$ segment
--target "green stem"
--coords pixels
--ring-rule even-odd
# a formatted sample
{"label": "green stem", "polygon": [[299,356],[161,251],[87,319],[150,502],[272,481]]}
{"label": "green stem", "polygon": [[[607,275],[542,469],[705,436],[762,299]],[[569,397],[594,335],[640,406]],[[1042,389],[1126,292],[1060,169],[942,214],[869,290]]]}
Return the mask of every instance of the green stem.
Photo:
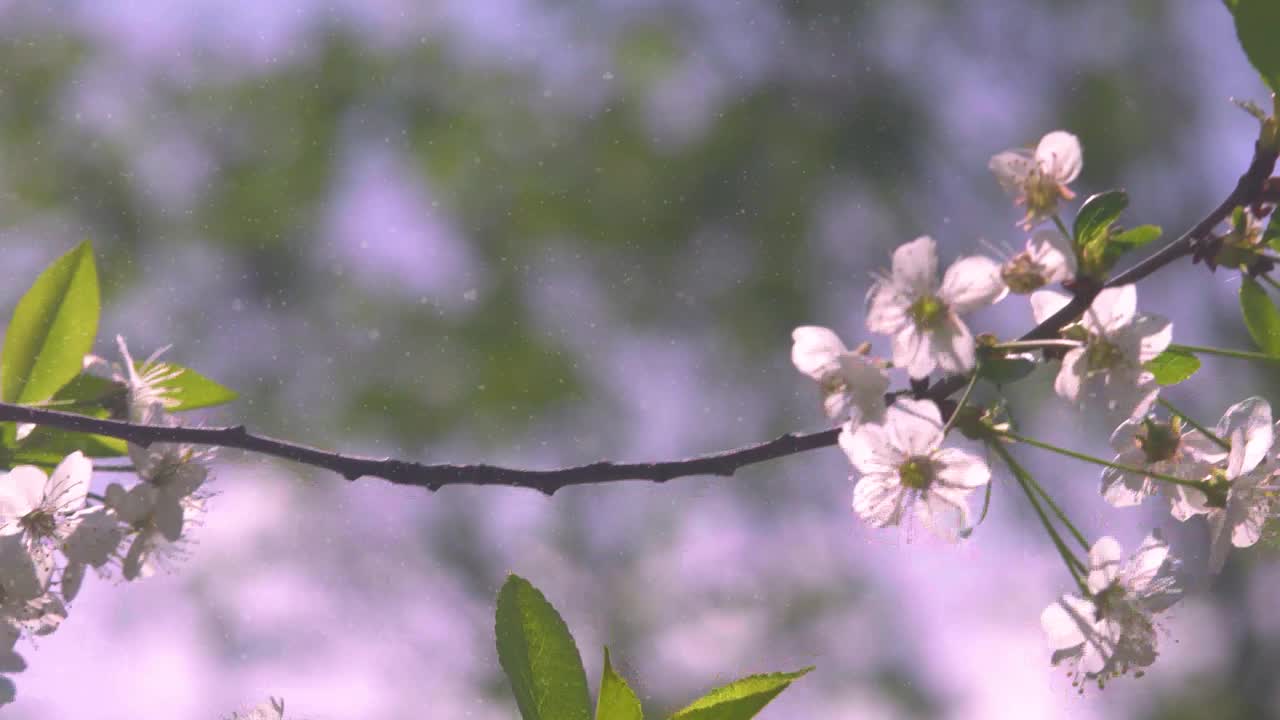
{"label": "green stem", "polygon": [[1280,358],[1259,352],[1236,350],[1195,345],[1171,344],[1167,347],[1172,350],[1177,350],[1194,353],[1201,353],[1239,359],[1273,362],[1280,362]]}
{"label": "green stem", "polygon": [[1027,482],[1029,474],[1000,443],[992,443],[991,446],[1007,465],[1026,495],[1029,502],[1075,581],[1082,591],[1087,594],[1087,585],[1083,576],[1085,565],[1070,550],[1040,505],[1034,492]]}
{"label": "green stem", "polygon": [[1075,340],[1061,339],[1041,339],[1039,340],[1020,340],[998,343],[992,346],[995,350],[1029,350],[1051,348],[1062,348],[1073,349],[1081,346],[1083,344]]}
{"label": "green stem", "polygon": [[955,409],[947,420],[943,428],[942,433],[944,437],[951,430],[960,414],[967,402],[976,384],[979,374],[981,364],[979,361],[972,371],[968,382]]}
{"label": "green stem", "polygon": [[1072,233],[1067,228],[1057,213],[1052,214],[1052,220],[1057,228],[1068,241],[1072,241],[1074,247],[1074,243]]}
{"label": "green stem", "polygon": [[1028,473],[1026,478],[1031,488],[1039,495],[1087,553],[1090,549],[1090,545],[1084,536],[1067,517],[1065,513],[1045,490],[1041,484]]}
{"label": "green stem", "polygon": [[1164,407],[1170,412],[1180,418],[1186,423],[1212,441],[1224,450],[1230,452],[1230,444],[1197,422],[1188,415],[1174,406],[1162,397],[1158,399],[1158,403]]}
{"label": "green stem", "polygon": [[[1275,279],[1271,278],[1269,274],[1264,274],[1259,276],[1263,279],[1263,281],[1270,285],[1273,289],[1280,290],[1280,284]],[[1278,262],[1280,262],[1280,258],[1274,259]]]}
{"label": "green stem", "polygon": [[1019,442],[1085,462],[1145,476],[1159,480],[1189,487],[1206,492],[1203,482],[1178,477],[1145,469],[1113,462],[1046,443],[1006,430],[994,430],[997,434]]}

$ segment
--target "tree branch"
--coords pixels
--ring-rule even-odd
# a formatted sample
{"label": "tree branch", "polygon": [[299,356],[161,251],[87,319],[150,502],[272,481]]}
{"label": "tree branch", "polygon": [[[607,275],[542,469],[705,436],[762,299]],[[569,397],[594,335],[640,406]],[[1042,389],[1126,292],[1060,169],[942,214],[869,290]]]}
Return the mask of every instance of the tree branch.
{"label": "tree branch", "polygon": [[[490,465],[427,464],[388,458],[381,459],[342,454],[251,433],[242,425],[226,427],[177,427],[138,424],[0,402],[0,422],[32,423],[73,431],[114,437],[144,446],[159,442],[195,444],[245,450],[331,470],[352,481],[365,476],[379,477],[396,484],[423,487],[433,491],[450,484],[501,485],[534,489],[549,495],[564,487],[628,480],[646,480],[660,483],[674,478],[698,475],[730,476],[743,467],[836,444],[839,427],[805,434],[787,434],[767,442],[679,460],[647,463],[620,463],[601,461],[585,465],[545,470],[514,469]],[[1215,226],[1227,219],[1235,207],[1274,200],[1275,183],[1267,183],[1276,163],[1276,154],[1256,147],[1251,164],[1227,198],[1189,231],[1105,284],[1080,282],[1068,305],[1020,337],[1020,341],[1050,338],[1081,316],[1102,289],[1135,283],[1180,258],[1193,254]],[[966,376],[949,376],[927,390],[925,395],[940,402],[965,386]]]}
{"label": "tree branch", "polygon": [[835,444],[839,428],[804,434],[786,434],[768,442],[679,460],[647,463],[619,463],[603,461],[579,466],[545,470],[514,469],[490,465],[428,464],[387,458],[382,459],[342,454],[251,433],[242,425],[226,427],[195,427],[146,425],[0,402],[0,422],[34,423],[74,431],[114,437],[144,446],[154,443],[184,443],[244,450],[331,470],[350,480],[366,476],[379,477],[396,484],[423,487],[433,491],[453,484],[502,485],[535,489],[548,495],[568,486],[629,480],[646,480],[660,483],[674,478],[697,475],[732,476],[739,468]]}

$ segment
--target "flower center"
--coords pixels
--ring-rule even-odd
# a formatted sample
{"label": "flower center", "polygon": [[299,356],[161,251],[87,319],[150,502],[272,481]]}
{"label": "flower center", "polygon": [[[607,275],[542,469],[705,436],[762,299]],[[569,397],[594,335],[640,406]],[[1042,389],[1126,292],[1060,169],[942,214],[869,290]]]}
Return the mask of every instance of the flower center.
{"label": "flower center", "polygon": [[1146,434],[1139,434],[1136,438],[1137,443],[1144,453],[1147,464],[1170,460],[1176,455],[1179,448],[1181,435],[1180,430],[1180,419],[1175,417],[1168,423],[1159,423],[1147,418],[1143,422],[1143,429]]}
{"label": "flower center", "polygon": [[1036,168],[1027,178],[1024,188],[1027,209],[1039,215],[1048,214],[1055,211],[1059,200],[1063,195],[1062,188],[1056,179]]}
{"label": "flower center", "polygon": [[1115,368],[1123,364],[1125,360],[1124,354],[1119,347],[1100,337],[1091,337],[1085,352],[1085,357],[1088,373],[1099,372]]}
{"label": "flower center", "polygon": [[1033,261],[1027,251],[1017,255],[1004,264],[1001,269],[1001,278],[1013,293],[1026,294],[1043,287],[1046,283],[1043,266]]}
{"label": "flower center", "polygon": [[933,471],[932,464],[927,457],[913,456],[899,467],[899,473],[902,485],[913,490],[926,491],[933,481]]}
{"label": "flower center", "polygon": [[946,306],[940,299],[933,295],[924,295],[915,300],[910,307],[909,312],[917,327],[922,328],[930,328],[936,326],[947,310]]}
{"label": "flower center", "polygon": [[20,519],[20,526],[31,536],[37,538],[51,537],[55,534],[56,522],[52,514],[42,509],[35,509]]}

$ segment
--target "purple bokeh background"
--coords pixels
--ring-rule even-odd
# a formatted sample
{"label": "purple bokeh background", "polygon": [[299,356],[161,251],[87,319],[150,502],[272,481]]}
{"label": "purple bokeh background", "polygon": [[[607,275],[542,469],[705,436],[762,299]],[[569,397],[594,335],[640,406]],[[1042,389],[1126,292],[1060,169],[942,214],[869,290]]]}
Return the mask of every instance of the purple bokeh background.
{"label": "purple bokeh background", "polygon": [[[520,573],[543,589],[573,629],[594,687],[605,643],[645,701],[665,711],[736,675],[814,665],[819,669],[779,697],[762,717],[875,719],[907,716],[894,684],[935,698],[943,718],[1130,718],[1155,697],[1225,663],[1228,619],[1206,593],[1204,528],[1178,525],[1157,505],[1121,512],[1103,506],[1094,469],[1022,453],[1089,535],[1112,534],[1130,548],[1155,525],[1166,529],[1200,589],[1168,619],[1159,665],[1146,677],[1080,696],[1049,665],[1038,614],[1071,580],[1000,472],[989,518],[969,542],[954,547],[918,528],[874,532],[851,516],[847,461],[833,448],[750,469],[732,480],[703,478],[570,489],[549,499],[527,490],[450,488],[433,495],[368,479],[351,484],[325,474],[227,452],[217,468],[216,499],[186,558],[172,573],[134,584],[90,580],[58,633],[20,646],[30,668],[15,676],[20,700],[3,712],[11,718],[214,718],[278,694],[297,718],[511,718],[516,712],[498,672],[492,636],[492,597],[505,571]],[[149,239],[128,262],[144,279],[119,291],[104,309],[103,337],[123,332],[140,354],[174,341],[173,358],[227,381],[279,378],[275,402],[292,414],[267,433],[307,441],[327,432],[333,446],[374,455],[399,452],[374,426],[333,433],[342,386],[351,373],[371,368],[443,401],[474,378],[441,347],[436,358],[402,357],[394,323],[352,309],[352,297],[390,297],[463,322],[479,311],[495,272],[429,180],[404,158],[403,139],[351,118],[334,150],[339,168],[313,241],[296,247],[298,268],[342,287],[329,301],[284,309],[255,301],[246,272],[223,248],[186,237]],[[309,61],[316,32],[341,25],[373,49],[432,44],[472,67],[523,67],[540,79],[525,101],[589,115],[623,92],[633,68],[614,66],[609,26],[582,33],[568,7],[527,0],[238,3],[71,3],[31,21],[89,41],[96,53],[61,94],[68,124],[121,143],[157,217],[181,217],[210,189],[221,158],[153,95],[155,78],[198,87]],[[747,373],[711,326],[674,336],[631,325],[610,297],[622,277],[603,276],[568,247],[549,243],[523,290],[536,331],[569,347],[578,370],[609,391],[494,445],[461,432],[418,450],[422,459],[545,467],[596,460],[677,457],[759,441],[772,435],[777,396],[753,392],[756,385],[785,386],[792,430],[818,429],[823,421],[812,387],[789,366],[787,338]],[[1137,19],[1125,26],[1099,4],[1053,12],[988,2],[967,12],[972,24],[953,32],[937,24],[927,4],[901,4],[876,11],[867,60],[911,78],[909,92],[930,98],[940,144],[925,151],[936,165],[915,219],[938,238],[944,262],[967,253],[1017,219],[984,170],[988,155],[1059,125],[1041,100],[1055,59],[1108,66],[1143,29]],[[1261,87],[1235,46],[1229,18],[1217,3],[1175,2],[1180,66],[1205,102],[1178,143],[1127,167],[1121,180],[1134,193],[1133,216],[1174,225],[1211,206],[1248,161],[1254,122],[1225,101],[1227,96],[1260,97]],[[801,78],[809,61],[785,15],[768,3],[700,1],[689,5],[708,27],[703,46],[654,84],[645,108],[655,143],[678,147],[707,131],[722,102],[780,64]],[[887,264],[891,239],[874,189],[849,180],[814,198],[812,270],[821,312],[793,324],[827,324],[858,342],[868,269]],[[1180,266],[1142,286],[1140,306],[1172,316],[1178,340],[1201,344],[1238,343],[1234,277]],[[83,219],[55,207],[0,227],[6,270],[0,306],[10,308],[30,276],[83,232]],[[1030,433],[1103,454],[1108,429],[1063,410],[1044,370],[1012,392],[1011,405]],[[687,276],[670,280],[712,295],[760,263],[750,249],[711,234],[689,249]],[[1207,420],[1254,390],[1255,377],[1227,361],[1209,360],[1194,384],[1170,394]],[[1254,628],[1280,636],[1270,605],[1280,589],[1280,568],[1262,563],[1248,575],[1242,606]],[[1008,335],[1030,324],[1027,303],[1015,298],[980,315],[976,326]],[[667,8],[656,0],[601,2],[618,26]],[[458,555],[487,570],[479,578],[457,572]],[[1081,192],[1095,192],[1087,144]],[[209,416],[217,422],[249,413],[242,404]],[[1147,118],[1145,107],[1121,105],[1115,113]]]}

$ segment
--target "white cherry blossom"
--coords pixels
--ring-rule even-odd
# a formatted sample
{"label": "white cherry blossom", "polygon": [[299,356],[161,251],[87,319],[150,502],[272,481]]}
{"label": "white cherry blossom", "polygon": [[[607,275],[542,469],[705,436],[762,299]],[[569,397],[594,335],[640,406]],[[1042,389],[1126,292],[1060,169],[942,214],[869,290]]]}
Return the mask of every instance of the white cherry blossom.
{"label": "white cherry blossom", "polygon": [[960,531],[970,525],[967,496],[990,480],[990,470],[980,457],[956,448],[942,448],[943,424],[937,405],[927,400],[900,399],[888,408],[884,424],[865,423],[855,428],[847,423],[839,436],[839,443],[860,476],[855,487],[853,508],[859,516],[874,527],[898,526],[909,513],[938,535],[950,541],[958,540]]}
{"label": "white cherry blossom", "polygon": [[15,466],[0,482],[0,535],[19,535],[37,565],[52,566],[52,552],[71,532],[74,525],[74,514],[84,507],[92,471],[92,463],[79,450],[65,457],[49,475],[37,467],[26,465]]}
{"label": "white cherry blossom", "polygon": [[1026,207],[1027,213],[1020,223],[1028,229],[1056,213],[1059,201],[1072,199],[1076,196],[1067,186],[1077,178],[1082,168],[1082,150],[1078,138],[1069,132],[1058,130],[1046,134],[1040,141],[1034,151],[1024,148],[1006,150],[992,157],[988,166],[1001,186],[1015,197],[1015,204]]}
{"label": "white cherry blossom", "polygon": [[87,567],[100,568],[108,563],[116,554],[125,532],[114,510],[100,504],[81,511],[74,519],[74,526],[63,545],[62,549],[67,562],[59,581],[60,593],[66,601],[71,602],[78,593]]}
{"label": "white cherry blossom", "polygon": [[1167,543],[1154,531],[1144,541],[1132,557],[1125,563],[1120,545],[1113,537],[1103,537],[1094,544],[1089,553],[1088,598],[1068,594],[1046,608],[1041,615],[1041,625],[1053,650],[1052,664],[1070,664],[1069,672],[1078,682],[1084,679],[1097,680],[1100,686],[1110,679],[1134,671],[1138,675],[1155,661],[1157,654],[1156,616],[1167,609],[1181,597],[1183,590],[1176,576],[1178,562],[1169,555]]}
{"label": "white cherry blossom", "polygon": [[[1099,406],[1114,421],[1146,415],[1160,391],[1153,374],[1142,366],[1168,347],[1172,338],[1172,324],[1164,317],[1136,312],[1136,289],[1133,284],[1101,290],[1077,325],[1064,331],[1065,335],[1081,341],[1081,346],[1067,351],[1053,386],[1058,395],[1081,407]],[[1032,294],[1031,303],[1036,323],[1042,323],[1070,301],[1066,296],[1053,291],[1041,290]]]}
{"label": "white cherry blossom", "polygon": [[1214,473],[1210,482],[1226,484],[1225,500],[1221,507],[1203,506],[1210,529],[1210,545],[1209,568],[1214,573],[1221,572],[1230,547],[1249,547],[1259,541],[1264,523],[1280,509],[1280,485],[1275,476],[1276,468],[1265,461],[1273,443],[1274,433],[1270,406],[1263,398],[1253,397],[1232,406],[1219,424],[1217,434],[1231,445],[1225,468]]}
{"label": "white cherry blossom", "polygon": [[846,415],[855,424],[864,421],[880,421],[885,409],[884,396],[889,384],[887,373],[863,353],[849,351],[833,331],[825,327],[803,326],[793,330],[792,361],[798,370],[820,384],[825,412],[831,419],[843,419]]}
{"label": "white cherry blossom", "polygon": [[891,275],[879,278],[869,292],[867,326],[871,332],[892,336],[893,365],[905,368],[913,379],[926,377],[936,368],[953,373],[967,371],[975,365],[974,338],[960,316],[1003,298],[1007,291],[999,277],[999,266],[988,258],[977,256],[962,258],[949,266],[939,285],[935,242],[927,235],[896,248],[893,258]]}
{"label": "white cherry blossom", "polygon": [[1045,286],[1066,282],[1074,278],[1077,271],[1077,264],[1072,243],[1056,229],[1044,228],[1035,231],[1027,240],[1024,250],[1010,258],[1000,266],[1001,279],[1012,293],[1028,294]]}
{"label": "white cherry blossom", "polygon": [[[1181,418],[1175,417],[1164,423],[1148,416],[1125,420],[1112,434],[1110,442],[1117,454],[1112,461],[1117,464],[1143,469],[1155,473],[1193,480],[1202,480],[1227,453],[1213,441],[1195,429],[1183,432]],[[1203,512],[1203,494],[1189,487],[1108,466],[1101,474],[1103,498],[1114,507],[1128,507],[1140,504],[1145,498],[1158,493],[1169,498],[1173,516],[1181,521]]]}
{"label": "white cherry blossom", "polygon": [[178,405],[178,400],[172,396],[166,383],[174,379],[182,372],[180,368],[158,361],[159,356],[168,350],[170,346],[161,347],[140,363],[135,362],[123,337],[117,334],[116,341],[123,362],[113,364],[96,355],[86,356],[85,368],[99,368],[110,373],[110,379],[124,387],[124,413],[130,422],[146,424],[149,419],[156,419],[160,417],[156,410],[170,410]]}

